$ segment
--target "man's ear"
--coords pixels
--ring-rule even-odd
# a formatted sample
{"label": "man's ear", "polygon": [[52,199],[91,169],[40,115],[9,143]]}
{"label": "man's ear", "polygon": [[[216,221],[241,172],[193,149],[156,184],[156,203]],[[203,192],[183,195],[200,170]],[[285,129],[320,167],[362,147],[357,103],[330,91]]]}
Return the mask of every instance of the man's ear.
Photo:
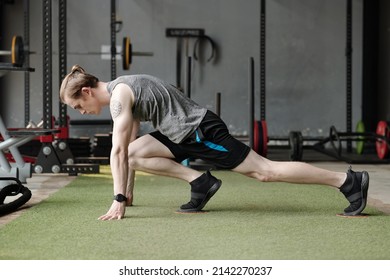
{"label": "man's ear", "polygon": [[89,87],[82,87],[81,91],[82,95],[87,96],[85,95],[90,95],[91,93],[91,88]]}

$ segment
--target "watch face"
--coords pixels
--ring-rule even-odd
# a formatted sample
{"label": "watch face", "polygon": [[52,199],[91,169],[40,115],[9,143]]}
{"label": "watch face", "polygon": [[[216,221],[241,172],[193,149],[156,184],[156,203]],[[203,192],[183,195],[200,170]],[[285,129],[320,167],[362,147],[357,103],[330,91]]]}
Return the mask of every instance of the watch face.
{"label": "watch face", "polygon": [[120,194],[119,194],[115,196],[114,199],[119,202],[122,202],[127,200],[127,199],[124,195]]}

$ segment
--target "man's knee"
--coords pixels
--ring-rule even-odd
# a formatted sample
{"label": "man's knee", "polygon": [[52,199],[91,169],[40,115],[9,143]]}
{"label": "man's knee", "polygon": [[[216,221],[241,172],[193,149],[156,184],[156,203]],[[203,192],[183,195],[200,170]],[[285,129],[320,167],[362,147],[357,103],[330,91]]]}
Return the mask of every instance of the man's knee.
{"label": "man's knee", "polygon": [[128,160],[128,164],[129,168],[134,169],[132,170],[136,170],[138,166],[137,159],[134,157],[130,157],[129,155]]}
{"label": "man's knee", "polygon": [[138,163],[139,153],[138,155],[137,150],[132,148],[130,144],[128,150],[128,163],[130,168],[136,169],[137,165],[138,167]]}

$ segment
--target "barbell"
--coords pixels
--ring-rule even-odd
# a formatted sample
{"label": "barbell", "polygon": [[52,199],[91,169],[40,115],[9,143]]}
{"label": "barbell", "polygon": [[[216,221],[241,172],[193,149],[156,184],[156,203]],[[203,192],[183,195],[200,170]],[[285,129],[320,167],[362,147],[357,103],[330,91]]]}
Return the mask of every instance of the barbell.
{"label": "barbell", "polygon": [[24,55],[25,53],[24,48],[23,41],[22,37],[18,36],[13,36],[11,46],[11,50],[0,50],[0,56],[11,56],[11,61],[14,66],[22,66],[24,62]]}
{"label": "barbell", "polygon": [[[23,40],[21,36],[14,35],[12,39],[11,50],[0,50],[0,56],[11,56],[11,61],[14,66],[22,66],[24,63],[26,51],[25,52]],[[123,70],[128,70],[132,62],[132,56],[154,56],[153,52],[137,52],[133,51],[133,49],[130,38],[129,36],[123,38],[122,43],[122,51],[119,53],[115,53],[121,55],[122,62],[122,66]],[[77,55],[100,55],[105,54],[110,55],[112,52],[67,52],[68,54]],[[34,53],[33,51],[28,53]]]}
{"label": "barbell", "polygon": [[330,130],[329,140],[331,145],[335,151],[338,156],[341,156],[342,148],[341,142],[349,140],[357,142],[356,151],[358,154],[362,154],[364,148],[365,142],[375,142],[375,146],[378,158],[381,160],[388,159],[390,150],[390,122],[382,120],[378,122],[377,127],[375,132],[365,132],[364,124],[360,121],[358,124],[355,132],[348,133],[344,132],[338,132],[333,125]]}

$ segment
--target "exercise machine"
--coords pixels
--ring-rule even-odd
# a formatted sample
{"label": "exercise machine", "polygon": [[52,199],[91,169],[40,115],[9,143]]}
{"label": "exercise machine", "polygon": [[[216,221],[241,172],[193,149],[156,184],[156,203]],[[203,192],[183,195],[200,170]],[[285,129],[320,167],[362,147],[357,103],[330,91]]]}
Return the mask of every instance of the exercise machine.
{"label": "exercise machine", "polygon": [[[28,201],[31,197],[31,191],[23,185],[32,175],[32,164],[24,160],[18,149],[18,147],[30,141],[37,136],[50,135],[59,131],[53,129],[47,130],[41,128],[42,123],[36,125],[32,122],[25,128],[9,130],[6,128],[1,116],[0,117],[0,136],[4,140],[0,142],[0,188],[0,216],[14,211]],[[7,196],[15,196],[19,194],[23,194],[20,197],[8,203],[4,203]],[[9,151],[12,156],[12,162],[8,161],[5,153]]]}

